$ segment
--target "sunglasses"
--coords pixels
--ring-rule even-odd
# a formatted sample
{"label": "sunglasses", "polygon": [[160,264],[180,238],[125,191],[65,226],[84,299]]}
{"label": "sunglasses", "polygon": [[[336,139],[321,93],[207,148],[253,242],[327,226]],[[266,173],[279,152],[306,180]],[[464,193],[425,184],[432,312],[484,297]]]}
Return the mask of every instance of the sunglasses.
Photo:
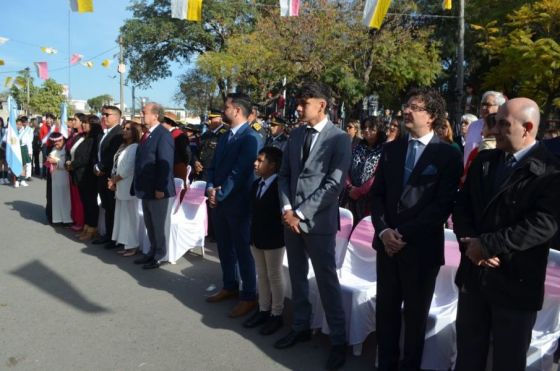
{"label": "sunglasses", "polygon": [[102,113],[103,118],[104,117],[107,117],[113,115],[112,113]]}

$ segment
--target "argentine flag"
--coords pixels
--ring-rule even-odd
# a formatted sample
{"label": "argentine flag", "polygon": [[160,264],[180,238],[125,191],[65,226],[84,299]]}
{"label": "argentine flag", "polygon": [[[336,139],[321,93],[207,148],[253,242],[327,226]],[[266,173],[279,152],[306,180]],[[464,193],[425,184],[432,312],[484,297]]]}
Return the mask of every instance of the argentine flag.
{"label": "argentine flag", "polygon": [[19,141],[16,123],[18,109],[17,108],[17,104],[13,97],[9,96],[8,99],[9,123],[8,128],[6,146],[6,159],[8,166],[16,177],[21,175],[23,171],[21,153],[20,141]]}
{"label": "argentine flag", "polygon": [[[67,108],[67,104],[68,103],[64,102],[61,105],[61,115],[60,119],[61,121],[60,132],[67,140],[68,136],[68,131],[67,122],[68,116],[67,112],[68,112]],[[55,126],[53,123],[53,127]]]}

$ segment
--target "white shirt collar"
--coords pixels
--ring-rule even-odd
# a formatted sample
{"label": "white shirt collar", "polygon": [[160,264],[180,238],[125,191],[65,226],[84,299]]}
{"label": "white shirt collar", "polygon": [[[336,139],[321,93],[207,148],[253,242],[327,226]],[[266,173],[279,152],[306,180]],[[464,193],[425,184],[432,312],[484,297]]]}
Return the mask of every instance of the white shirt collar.
{"label": "white shirt collar", "polygon": [[435,135],[434,131],[430,131],[429,133],[419,138],[412,138],[409,134],[409,141],[414,140],[416,140],[423,144],[425,146],[427,146],[434,136]]}
{"label": "white shirt collar", "polygon": [[521,161],[526,154],[530,151],[533,146],[537,144],[537,141],[536,141],[532,143],[532,144],[525,148],[514,153],[513,156],[515,157],[516,161],[517,162]]}
{"label": "white shirt collar", "polygon": [[273,181],[277,178],[278,174],[276,173],[275,173],[268,177],[269,178],[263,179],[261,176],[259,183],[263,181],[264,179],[265,184],[264,188],[268,188]]}
{"label": "white shirt collar", "polygon": [[[313,127],[317,132],[321,132],[324,128],[328,122],[328,117],[326,117],[314,126]],[[311,128],[310,124],[309,126],[308,124],[307,127]]]}
{"label": "white shirt collar", "polygon": [[230,129],[233,134],[231,135],[235,135],[239,130],[240,129],[245,125],[248,123],[246,122],[240,125]]}
{"label": "white shirt collar", "polygon": [[156,128],[160,125],[159,121],[156,125],[153,126],[149,129],[150,135],[155,129]]}

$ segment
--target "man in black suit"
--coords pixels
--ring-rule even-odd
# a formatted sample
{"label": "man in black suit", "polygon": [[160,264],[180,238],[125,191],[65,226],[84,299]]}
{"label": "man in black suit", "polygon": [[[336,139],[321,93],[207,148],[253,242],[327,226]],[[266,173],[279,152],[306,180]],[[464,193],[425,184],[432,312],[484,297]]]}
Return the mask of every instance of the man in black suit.
{"label": "man in black suit", "polygon": [[[434,135],[434,127],[445,121],[445,102],[439,93],[430,89],[412,90],[403,113],[404,122],[409,134],[403,138],[386,144],[379,162],[371,192],[372,221],[376,231],[373,246],[377,251],[377,295],[376,312],[379,370],[418,370],[421,363],[427,318],[439,269],[444,262],[444,223],[449,216],[462,171],[461,155],[457,150]],[[402,362],[399,369],[399,343],[401,323],[401,308],[404,301],[404,350]]]}
{"label": "man in black suit", "polygon": [[544,285],[549,247],[554,235],[558,230],[560,203],[557,193],[560,188],[560,163],[543,145],[535,140],[540,119],[539,108],[535,102],[526,98],[515,98],[501,106],[497,114],[497,125],[491,130],[496,139],[497,149],[481,152],[469,168],[465,184],[459,195],[453,215],[455,233],[460,240],[461,262],[455,279],[460,291],[456,326],[458,356],[455,370],[485,370],[490,340],[493,346],[493,370],[524,371],[526,364],[526,354],[530,344],[532,329],[544,299]]}
{"label": "man in black suit", "polygon": [[114,222],[115,204],[115,192],[108,188],[108,180],[110,177],[113,166],[114,156],[123,141],[122,134],[122,127],[120,126],[121,116],[121,112],[119,108],[115,106],[104,106],[102,109],[102,116],[106,126],[107,130],[100,138],[96,154],[97,163],[94,166],[94,172],[97,178],[97,185],[102,205],[105,211],[105,228],[106,232],[104,236],[94,240],[92,244],[104,244],[107,249],[116,247],[115,243],[112,239],[112,234]]}

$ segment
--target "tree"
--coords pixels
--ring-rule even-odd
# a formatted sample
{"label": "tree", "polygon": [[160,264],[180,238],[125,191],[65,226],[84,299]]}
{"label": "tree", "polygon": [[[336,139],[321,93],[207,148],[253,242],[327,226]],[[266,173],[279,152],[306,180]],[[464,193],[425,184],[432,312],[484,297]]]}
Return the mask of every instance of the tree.
{"label": "tree", "polygon": [[18,74],[15,78],[14,83],[10,89],[9,93],[16,101],[18,105],[21,109],[25,109],[27,106],[27,85],[29,81],[29,94],[30,98],[37,92],[37,88],[34,84],[34,80],[31,74],[29,69],[24,69],[20,71],[19,70]]}
{"label": "tree", "polygon": [[480,39],[478,46],[487,53],[491,66],[487,74],[483,78],[483,85],[489,88],[502,90],[509,96],[524,96],[535,100],[543,110],[545,118],[548,118],[554,106],[560,107],[560,46],[558,42],[560,38],[560,26],[557,21],[560,17],[560,3],[556,0],[543,0],[530,4],[525,4],[507,16],[507,20],[501,28],[497,22],[491,23],[485,27],[475,25],[475,29],[479,31]]}
{"label": "tree", "polygon": [[176,102],[184,104],[187,109],[191,112],[198,115],[203,115],[210,109],[222,101],[217,95],[217,87],[215,81],[209,76],[199,73],[199,71],[191,70],[180,77],[180,85],[179,90],[174,97]]}
{"label": "tree", "polygon": [[108,94],[104,94],[92,98],[87,100],[87,104],[89,105],[90,109],[91,112],[96,113],[101,111],[101,108],[105,105],[111,104],[114,101],[112,96]]}
{"label": "tree", "polygon": [[33,111],[39,113],[45,113],[50,112],[58,116],[60,115],[60,109],[61,105],[66,99],[63,93],[63,86],[52,79],[47,79],[31,98],[30,106]]}

